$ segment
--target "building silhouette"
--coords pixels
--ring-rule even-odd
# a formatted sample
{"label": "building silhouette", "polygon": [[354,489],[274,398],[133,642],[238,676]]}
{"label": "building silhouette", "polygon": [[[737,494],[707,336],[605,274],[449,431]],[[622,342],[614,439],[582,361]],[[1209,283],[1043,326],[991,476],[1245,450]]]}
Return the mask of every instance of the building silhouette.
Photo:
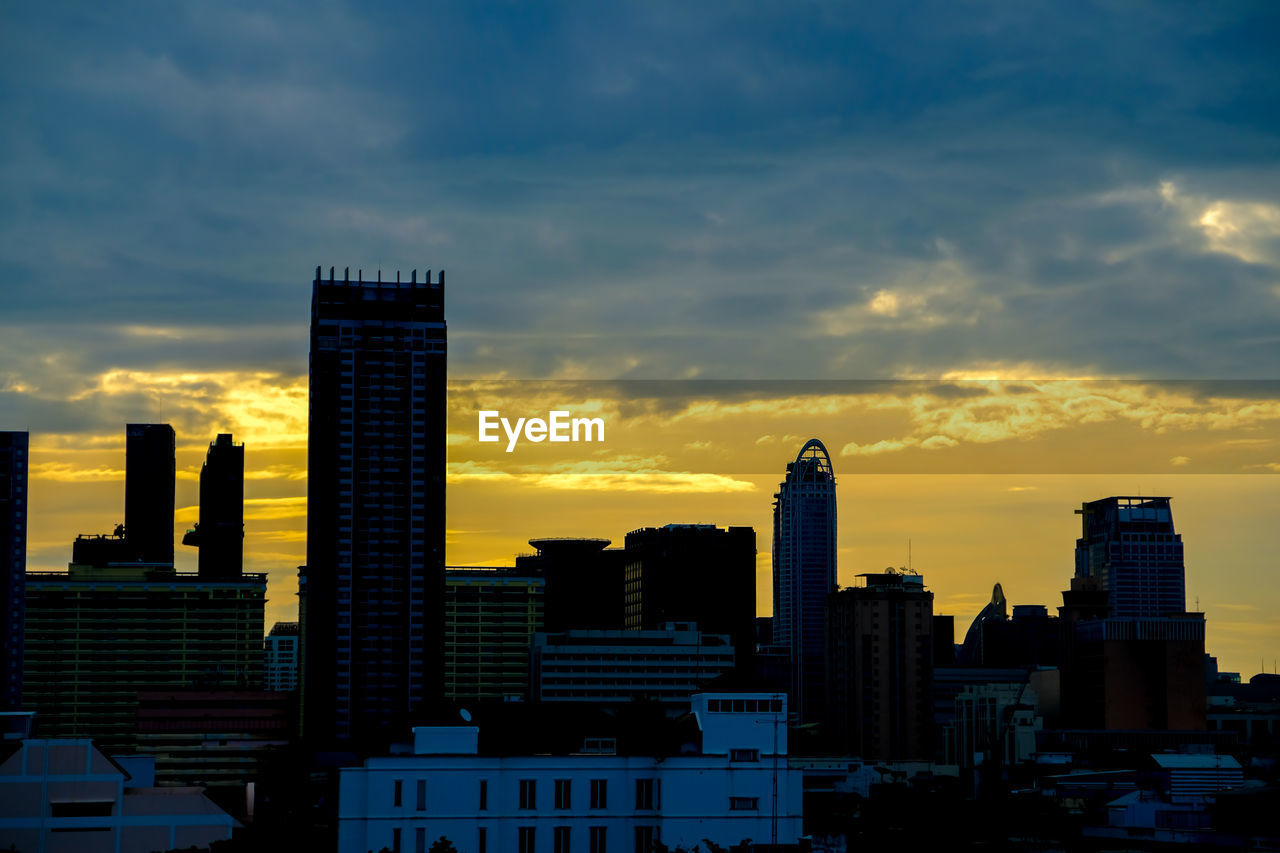
{"label": "building silhouette", "polygon": [[1169,497],[1115,496],[1082,504],[1077,513],[1082,516],[1082,536],[1076,541],[1075,576],[1096,578],[1108,595],[1110,615],[1119,618],[1158,616],[1185,611],[1185,575],[1182,538],[1174,529]]}
{"label": "building silhouette", "polygon": [[532,646],[530,696],[537,702],[579,702],[621,706],[641,700],[668,704],[687,705],[691,694],[734,669],[736,655],[728,634],[703,633],[695,623],[668,623],[653,629],[612,631],[578,630],[554,634],[536,633]]}
{"label": "building silhouette", "polygon": [[308,465],[308,518],[301,726],[305,737],[317,743],[368,741],[375,744],[407,735],[411,720],[443,695],[446,335],[444,316],[444,275],[389,282],[334,277],[333,267],[325,281],[317,267],[312,296]]}
{"label": "building silhouette", "polygon": [[300,654],[299,641],[299,622],[276,622],[271,629],[264,641],[265,663],[265,687],[268,691],[283,692],[296,691],[298,683]]}
{"label": "building silhouette", "polygon": [[1115,496],[1082,504],[1082,534],[1076,544],[1076,571],[1060,608],[1062,703],[1064,723],[1075,728],[1109,730],[1204,730],[1206,723],[1206,697],[1204,655],[1205,615],[1185,610],[1183,544],[1171,521],[1170,498]]}
{"label": "building silhouette", "polygon": [[126,474],[126,524],[108,535],[78,535],[67,572],[28,573],[26,580],[24,705],[37,711],[36,728],[45,737],[92,737],[110,750],[136,749],[138,692],[199,686],[261,689],[263,678],[263,632],[266,574],[239,574],[223,577],[176,571],[173,564],[174,431],[168,424],[127,425]]}
{"label": "building silhouette", "polygon": [[26,531],[27,518],[28,432],[0,431],[0,625],[4,625],[0,632],[0,711],[17,711],[22,707],[23,649],[25,602]]}
{"label": "building silhouette", "polygon": [[540,577],[544,580],[542,630],[553,633],[575,630],[621,630],[624,626],[624,572],[627,554],[620,548],[608,548],[612,540],[601,538],[537,538],[528,540],[536,553],[518,555],[515,568],[526,575]]}
{"label": "building silhouette", "polygon": [[234,578],[243,571],[244,509],[244,445],[233,444],[231,434],[219,434],[214,442],[210,444],[200,475],[199,488],[199,520],[194,530],[187,531],[182,544],[199,548],[198,569],[201,576]]}
{"label": "building silhouette", "polygon": [[862,584],[840,590],[828,598],[829,729],[840,751],[870,760],[930,759],[933,755],[932,726],[933,593],[924,589],[921,575],[891,572],[858,575]]}
{"label": "building silhouette", "polygon": [[671,622],[694,623],[707,634],[725,634],[731,636],[739,671],[750,670],[755,648],[755,531],[749,527],[720,528],[711,524],[669,524],[660,528],[641,528],[628,533],[625,540],[625,627],[629,630],[656,630]]}
{"label": "building silhouette", "polygon": [[445,604],[445,651],[444,680],[446,697],[455,700],[478,701],[529,698],[530,654],[535,633],[543,630],[544,578],[517,568],[479,568],[449,567],[446,571]]}
{"label": "building silhouette", "polygon": [[773,553],[774,645],[786,648],[789,658],[790,705],[793,715],[803,722],[818,722],[825,712],[825,610],[828,596],[836,590],[836,517],[835,482],[829,454],[819,439],[811,439],[804,445],[794,462],[788,463],[785,478],[774,498]]}
{"label": "building silhouette", "polygon": [[174,559],[174,516],[176,463],[174,430],[169,424],[126,424],[126,472],[124,533],[134,560],[144,563],[172,564]]}

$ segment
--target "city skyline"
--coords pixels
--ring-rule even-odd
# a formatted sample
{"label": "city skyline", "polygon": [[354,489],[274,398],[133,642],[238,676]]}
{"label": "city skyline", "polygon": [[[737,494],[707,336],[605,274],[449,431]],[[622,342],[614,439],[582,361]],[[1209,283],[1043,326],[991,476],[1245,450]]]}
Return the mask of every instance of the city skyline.
{"label": "city skyline", "polygon": [[[365,278],[450,269],[450,406],[450,564],[509,564],[532,536],[623,536],[633,528],[685,521],[767,528],[776,472],[810,436],[823,439],[845,479],[837,497],[853,519],[874,511],[883,523],[841,528],[839,580],[912,560],[930,576],[937,610],[967,620],[999,579],[1013,602],[1057,603],[1082,501],[1138,492],[1171,495],[1187,542],[1187,605],[1208,611],[1209,647],[1246,673],[1280,651],[1272,526],[1279,468],[1280,189],[1274,52],[1258,34],[1275,31],[1277,11],[1258,3],[1211,9],[980,6],[961,16],[945,4],[911,3],[895,15],[874,7],[640,8],[367,8],[340,2],[263,8],[12,8],[0,101],[15,119],[0,145],[4,195],[0,250],[11,276],[0,292],[0,428],[31,432],[30,569],[64,569],[70,537],[120,522],[123,423],[172,423],[178,435],[177,535],[194,524],[199,459],[219,432],[246,444],[245,568],[271,575],[270,620],[291,619],[293,573],[303,560],[307,365],[306,281],[317,263],[362,269]],[[762,389],[751,421],[737,392],[674,422],[635,412],[630,389],[602,399],[611,416],[605,480],[565,479],[582,462],[523,447],[501,463],[473,438],[468,381],[509,380],[941,380],[939,392],[829,402]],[[1002,393],[994,415],[954,380],[1055,380],[1032,406]],[[515,387],[504,409],[544,415],[548,397],[527,408]],[[1064,459],[1086,466],[1088,476],[1063,486]],[[1073,377],[1134,381],[1120,388],[1073,385]],[[179,566],[195,567],[195,551],[178,548]],[[628,484],[603,500],[596,483]]]}

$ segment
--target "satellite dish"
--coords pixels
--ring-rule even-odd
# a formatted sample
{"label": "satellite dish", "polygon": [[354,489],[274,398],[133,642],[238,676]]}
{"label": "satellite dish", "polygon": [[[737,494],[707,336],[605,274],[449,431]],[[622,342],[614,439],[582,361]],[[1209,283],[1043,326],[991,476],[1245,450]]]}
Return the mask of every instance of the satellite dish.
{"label": "satellite dish", "polygon": [[472,714],[466,709],[464,708],[459,710],[459,714],[463,721],[468,722],[472,722]]}

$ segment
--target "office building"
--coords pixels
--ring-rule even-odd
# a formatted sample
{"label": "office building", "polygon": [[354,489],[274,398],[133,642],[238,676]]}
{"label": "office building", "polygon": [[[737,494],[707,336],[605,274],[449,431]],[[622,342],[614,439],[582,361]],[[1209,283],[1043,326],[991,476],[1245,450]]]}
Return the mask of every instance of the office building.
{"label": "office building", "polygon": [[1084,503],[1081,510],[1083,532],[1075,548],[1076,571],[1060,611],[1063,718],[1067,726],[1082,729],[1203,730],[1206,724],[1206,691],[1204,675],[1205,614],[1185,611],[1183,541],[1173,526],[1169,498],[1117,496]]}
{"label": "office building", "polygon": [[1084,503],[1078,512],[1082,517],[1083,535],[1076,541],[1075,576],[1095,578],[1108,595],[1110,617],[1135,618],[1161,616],[1185,611],[1185,575],[1182,536],[1174,531],[1169,497],[1146,497],[1117,496]]}
{"label": "office building", "polygon": [[446,570],[445,607],[445,696],[454,700],[479,701],[529,698],[530,655],[535,633],[542,629],[544,579],[513,568],[450,568]]}
{"label": "office building", "polygon": [[840,590],[829,598],[829,703],[828,726],[831,739],[844,751],[868,760],[897,760],[928,759],[933,755],[932,710],[933,593],[924,589],[921,575],[888,572],[858,575],[859,585]]}
{"label": "office building", "polygon": [[23,650],[25,595],[28,453],[28,436],[26,432],[0,431],[0,711],[16,711],[22,707]]}
{"label": "office building", "polygon": [[787,764],[785,697],[780,694],[706,694],[692,697],[694,730],[687,748],[618,755],[611,740],[583,738],[583,750],[573,754],[491,754],[481,749],[483,728],[474,726],[415,727],[412,754],[365,759],[363,765],[340,770],[338,817],[338,853],[363,853],[384,848],[409,853],[425,853],[436,839],[446,836],[460,853],[559,851],[650,853],[658,842],[670,849],[717,846],[727,849],[748,838],[758,845],[797,845],[802,828],[802,771]]}
{"label": "office building", "polygon": [[749,671],[755,648],[755,531],[749,527],[720,528],[710,524],[669,524],[660,528],[644,528],[628,532],[625,542],[625,627],[630,630],[656,629],[670,622],[696,623],[703,632],[727,635],[731,636],[739,670]]}
{"label": "office building", "polygon": [[276,622],[264,640],[265,662],[265,687],[268,691],[289,692],[297,689],[300,657],[299,632],[299,622]]}
{"label": "office building", "polygon": [[176,463],[174,430],[167,424],[126,424],[126,468],[124,533],[134,560],[139,562],[172,565],[174,560],[174,518]]}
{"label": "office building", "polygon": [[804,722],[818,722],[825,712],[825,610],[828,596],[836,590],[836,515],[835,482],[829,454],[819,439],[811,439],[804,445],[794,462],[788,463],[785,478],[775,496],[773,511],[773,592],[774,644],[788,649],[790,660],[790,706],[792,714]]}
{"label": "office building", "polygon": [[40,739],[6,742],[0,755],[0,841],[5,850],[88,853],[141,853],[192,848],[207,849],[213,842],[229,840],[238,823],[197,788],[155,788],[145,776],[145,763],[132,759],[117,759],[103,752],[99,745],[87,739]]}
{"label": "office building", "polygon": [[243,571],[244,510],[244,445],[233,444],[231,434],[220,434],[210,446],[200,474],[199,487],[199,520],[195,528],[184,536],[183,545],[199,547],[198,570],[202,577],[234,578]]}
{"label": "office building", "polygon": [[575,630],[618,630],[624,628],[624,574],[626,554],[622,548],[608,548],[612,540],[600,538],[539,538],[528,540],[536,553],[519,555],[515,560],[517,570],[529,576],[538,576],[544,579],[543,606],[543,630],[553,633]]}
{"label": "office building", "polygon": [[444,316],[444,276],[388,282],[335,277],[333,267],[324,281],[318,267],[313,285],[310,356],[306,618],[303,627],[303,735],[314,743],[387,742],[408,735],[410,721],[443,696],[446,335]]}
{"label": "office building", "polygon": [[1070,714],[1066,724],[1073,728],[1104,729],[1203,730],[1206,726],[1207,703],[1204,676],[1205,620],[1203,613],[1188,612],[1139,619],[1103,618],[1076,622],[1070,658],[1063,663],[1064,710]]}
{"label": "office building", "polygon": [[686,704],[692,694],[733,669],[735,657],[730,635],[703,633],[695,623],[671,623],[656,630],[574,631],[557,634],[536,634],[533,642],[531,697],[542,702],[583,702],[618,705],[642,699],[669,704]]}
{"label": "office building", "polygon": [[230,686],[260,689],[263,682],[263,636],[266,574],[244,574],[233,580],[212,580],[164,566],[125,562],[103,566],[71,565],[67,573],[32,573],[27,576],[26,663],[24,683],[24,706],[38,711],[36,722],[41,737],[91,737],[110,751],[131,751],[135,748],[139,691],[205,686]]}

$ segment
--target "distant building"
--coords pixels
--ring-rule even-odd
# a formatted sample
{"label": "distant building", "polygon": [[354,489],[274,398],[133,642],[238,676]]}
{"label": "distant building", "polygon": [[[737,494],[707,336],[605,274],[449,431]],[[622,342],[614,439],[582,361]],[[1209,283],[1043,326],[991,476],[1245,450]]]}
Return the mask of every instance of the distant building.
{"label": "distant building", "polygon": [[174,560],[174,523],[176,463],[174,430],[169,424],[126,424],[126,466],[124,535],[132,552],[130,556],[136,562],[172,565]]}
{"label": "distant building", "polygon": [[535,633],[542,630],[544,579],[519,569],[451,568],[446,568],[445,607],[445,696],[450,699],[474,701],[528,698],[530,681],[530,655]]}
{"label": "distant building", "polygon": [[1204,653],[1205,631],[1204,613],[1185,612],[1183,542],[1173,527],[1169,497],[1115,497],[1089,502],[1076,512],[1082,516],[1083,535],[1075,543],[1076,570],[1060,610],[1063,724],[1080,729],[1203,730],[1207,722]]}
{"label": "distant building", "polygon": [[775,645],[788,649],[790,657],[790,709],[803,722],[819,722],[826,711],[825,674],[826,644],[825,611],[828,596],[836,590],[836,517],[835,480],[829,455],[820,440],[810,439],[793,462],[788,463],[786,477],[775,494],[773,520],[773,617]]}
{"label": "distant building", "polygon": [[1116,618],[1138,618],[1185,612],[1185,573],[1182,537],[1174,530],[1169,498],[1117,496],[1084,503],[1078,512],[1082,517],[1082,535],[1077,541],[1075,554],[1076,578],[1095,578],[1108,594],[1109,615]]}
{"label": "distant building", "polygon": [[695,623],[671,623],[658,630],[572,631],[559,634],[536,634],[533,646],[531,695],[534,700],[620,704],[643,698],[664,703],[687,703],[691,694],[734,668],[734,651],[729,635],[702,633]]}
{"label": "distant building", "polygon": [[317,266],[312,293],[309,412],[307,552],[303,633],[302,727],[305,738],[322,745],[362,740],[375,747],[405,736],[414,717],[441,700],[443,692],[446,348],[443,271],[435,282],[414,272],[408,282],[335,278],[332,267],[326,281]]}
{"label": "distant building", "polygon": [[206,850],[212,842],[230,839],[237,822],[195,787],[161,788],[139,786],[124,760],[115,760],[90,739],[26,739],[0,745],[0,843],[20,851],[146,853],[195,847]]}
{"label": "distant building", "polygon": [[191,688],[139,692],[137,713],[138,753],[155,756],[155,780],[161,786],[241,787],[259,778],[269,757],[287,747],[289,734],[289,698],[279,693],[260,690]]}
{"label": "distant building", "polygon": [[0,626],[0,700],[0,711],[16,711],[22,707],[23,658],[25,594],[28,457],[28,436],[26,432],[0,431]]}
{"label": "distant building", "polygon": [[235,578],[243,571],[244,510],[244,446],[233,444],[231,434],[219,434],[214,442],[210,444],[200,475],[199,502],[199,520],[195,528],[185,535],[182,544],[199,548],[198,568],[201,575],[207,577]]}
{"label": "distant building", "polygon": [[131,751],[136,745],[138,692],[201,685],[261,688],[263,681],[263,628],[266,574],[244,574],[235,580],[211,580],[194,573],[178,573],[170,566],[125,563],[98,567],[72,564],[68,573],[32,573],[27,575],[26,665],[23,703],[38,712],[36,724],[42,737],[92,737],[110,751]]}
{"label": "distant building", "polygon": [[264,641],[265,661],[265,673],[264,686],[268,691],[289,692],[297,689],[300,657],[299,636],[299,624],[295,622],[276,622]]}
{"label": "distant building", "polygon": [[997,582],[992,601],[980,613],[971,625],[960,651],[960,661],[963,665],[985,667],[1040,666],[1056,666],[1059,659],[1060,633],[1058,616],[1050,617],[1045,605],[1015,605],[1010,619],[1001,587]]}
{"label": "distant building", "polygon": [[692,708],[698,731],[685,749],[654,754],[616,755],[608,744],[594,743],[580,753],[548,755],[486,754],[479,749],[480,729],[470,726],[415,728],[412,754],[366,759],[362,766],[340,771],[338,853],[365,853],[370,850],[425,851],[438,837],[446,836],[460,853],[563,851],[649,853],[655,843],[687,849],[709,842],[727,848],[749,838],[757,845],[797,845],[802,829],[802,772],[787,765],[785,698],[780,694],[707,694],[693,696]]}
{"label": "distant building", "polygon": [[696,623],[703,632],[730,635],[739,669],[749,669],[755,648],[755,531],[749,527],[720,528],[711,524],[669,524],[663,527],[635,529],[626,535],[625,604],[625,627],[630,630],[656,629],[671,622]]}
{"label": "distant building", "polygon": [[611,549],[609,538],[535,538],[528,541],[537,553],[520,555],[516,559],[516,569],[527,576],[538,576],[544,580],[543,605],[543,630],[553,633],[575,630],[618,630],[624,628],[624,571],[626,555],[622,548]]}
{"label": "distant building", "polygon": [[829,597],[827,637],[829,642],[829,704],[828,723],[832,737],[842,751],[870,760],[928,759],[934,754],[931,733],[933,594],[925,589],[921,575],[889,573],[859,575],[863,585],[843,589]]}
{"label": "distant building", "polygon": [[1070,714],[1067,724],[1076,728],[1110,729],[1203,730],[1206,726],[1207,705],[1204,672],[1205,621],[1203,613],[1186,613],[1139,619],[1103,618],[1076,623],[1071,659],[1064,663],[1064,702],[1071,695]]}

